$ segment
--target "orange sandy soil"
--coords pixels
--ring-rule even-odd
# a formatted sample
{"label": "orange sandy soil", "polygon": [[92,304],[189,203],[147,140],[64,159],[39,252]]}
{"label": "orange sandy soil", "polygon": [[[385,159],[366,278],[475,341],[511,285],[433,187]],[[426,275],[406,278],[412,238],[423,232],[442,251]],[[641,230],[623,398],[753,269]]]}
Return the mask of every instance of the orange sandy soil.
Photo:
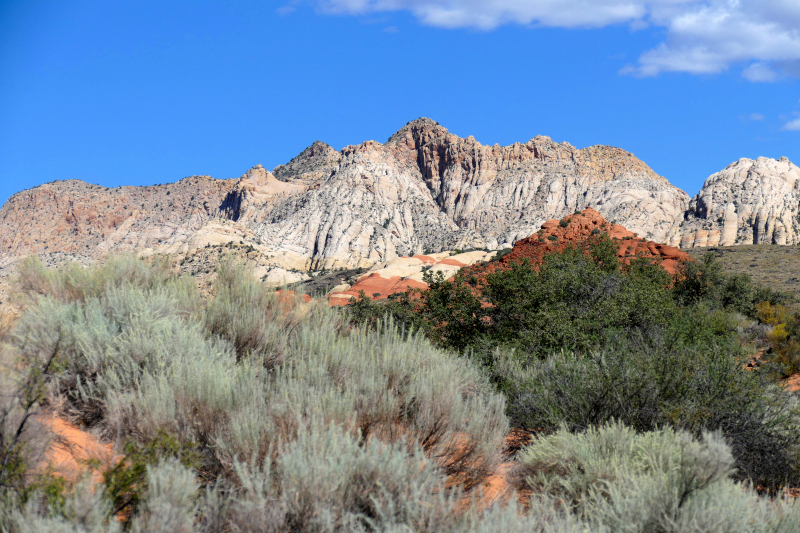
{"label": "orange sandy soil", "polygon": [[69,482],[76,482],[86,470],[88,462],[95,462],[98,468],[94,470],[93,477],[94,481],[101,481],[101,472],[107,469],[117,462],[122,456],[115,455],[112,444],[103,444],[95,436],[72,425],[59,418],[48,416],[38,420],[51,429],[55,437],[39,468],[43,471],[49,468],[52,474],[63,478]]}
{"label": "orange sandy soil", "polygon": [[[367,296],[374,299],[380,299],[388,297],[390,294],[406,292],[407,288],[418,288],[423,290],[428,288],[428,285],[422,282],[408,279],[402,279],[398,276],[394,276],[390,278],[384,278],[379,273],[374,273],[360,280],[349,289],[340,293],[336,293],[329,298],[330,305],[335,306],[343,306],[348,304],[351,297],[358,299],[360,291],[364,291]],[[459,263],[458,266],[464,266]]]}
{"label": "orange sandy soil", "polygon": [[[348,305],[351,297],[358,299],[362,289],[368,297],[376,300],[387,298],[390,294],[406,292],[407,288],[424,290],[429,287],[426,283],[410,279],[403,279],[399,276],[385,278],[376,272],[357,281],[350,289],[330,295],[328,298],[331,306],[341,306]],[[426,265],[432,265],[437,264],[464,267],[464,264],[454,259],[446,258],[439,261],[432,257],[424,255],[416,255],[412,257],[418,259]]]}
{"label": "orange sandy soil", "polygon": [[783,384],[789,391],[796,392],[800,391],[800,373],[797,373],[784,380]]}
{"label": "orange sandy soil", "polygon": [[[512,483],[514,462],[512,457],[521,449],[533,440],[533,436],[531,432],[520,429],[511,429],[506,437],[504,454],[507,459],[500,464],[496,472],[488,477],[483,483],[481,505],[485,508],[497,503],[502,505],[507,504],[514,493]],[[524,507],[529,495],[520,493],[518,495],[519,503]]]}

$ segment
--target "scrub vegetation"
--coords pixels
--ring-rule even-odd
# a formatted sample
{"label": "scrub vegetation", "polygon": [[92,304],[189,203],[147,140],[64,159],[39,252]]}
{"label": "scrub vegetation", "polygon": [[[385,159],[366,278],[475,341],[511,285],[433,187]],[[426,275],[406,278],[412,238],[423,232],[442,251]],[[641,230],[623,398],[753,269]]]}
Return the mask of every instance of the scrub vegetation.
{"label": "scrub vegetation", "polygon": [[[334,532],[349,532],[796,531],[800,526],[800,506],[782,496],[782,488],[800,486],[800,414],[795,395],[776,385],[776,377],[791,371],[793,358],[778,356],[755,372],[741,369],[751,341],[784,328],[788,340],[794,333],[790,298],[721,271],[711,257],[686,266],[675,279],[643,259],[622,267],[602,234],[586,249],[571,248],[548,255],[540,266],[517,262],[511,268],[462,271],[453,282],[429,277],[430,289],[395,296],[386,304],[365,298],[342,310],[265,287],[241,263],[223,262],[216,271],[210,296],[202,296],[193,279],[180,276],[166,258],[115,257],[89,269],[72,264],[51,271],[33,258],[22,263],[17,286],[25,299],[25,312],[2,338],[0,385],[0,530],[12,532]],[[50,435],[42,419],[55,415],[113,444],[118,457],[109,469],[89,462],[77,483],[52,476],[43,465]],[[534,439],[517,453],[508,477],[520,497],[487,508],[480,487],[500,469],[506,437],[511,427],[534,431]]]}

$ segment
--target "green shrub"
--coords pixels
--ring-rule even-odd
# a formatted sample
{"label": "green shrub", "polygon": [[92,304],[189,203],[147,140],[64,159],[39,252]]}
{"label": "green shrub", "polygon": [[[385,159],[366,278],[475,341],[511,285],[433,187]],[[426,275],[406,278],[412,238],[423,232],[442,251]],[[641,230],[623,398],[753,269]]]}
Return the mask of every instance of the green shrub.
{"label": "green shrub", "polygon": [[[538,440],[521,452],[518,459],[522,486],[534,490],[536,502],[531,513],[544,509],[554,515],[556,522],[565,522],[569,514],[581,521],[586,531],[726,532],[731,531],[787,532],[800,528],[800,506],[793,501],[761,499],[754,492],[730,479],[733,463],[730,451],[719,434],[705,433],[701,439],[694,440],[687,434],[668,429],[644,433],[639,433],[617,422],[576,434],[563,430]],[[562,508],[568,515],[553,513],[552,508]]]}
{"label": "green shrub", "polygon": [[492,257],[491,261],[498,261],[504,257],[512,253],[513,249],[514,248],[504,248],[504,249],[497,251],[497,253]]}
{"label": "green shrub", "polygon": [[621,267],[617,259],[615,244],[603,234],[581,248],[574,246],[545,256],[540,266],[535,268],[526,260],[514,262],[508,268],[489,273],[479,280],[472,272],[459,271],[451,282],[428,275],[425,279],[429,286],[427,291],[410,291],[406,294],[394,296],[390,304],[380,307],[365,301],[352,301],[355,322],[373,324],[386,312],[406,326],[425,331],[439,346],[460,351],[470,348],[485,352],[495,346],[513,348],[519,353],[541,354],[560,349],[585,349],[599,345],[605,332],[616,329],[638,329],[668,325],[677,311],[669,286],[671,279],[661,267],[644,259],[634,259],[629,267]]}
{"label": "green shrub", "polygon": [[[743,371],[739,362],[730,353],[737,349],[731,340],[727,344],[710,341],[704,345],[697,331],[692,343],[676,334],[665,334],[653,331],[638,338],[622,336],[610,342],[605,349],[585,354],[562,353],[553,355],[542,361],[522,361],[497,351],[495,372],[509,399],[509,414],[515,426],[537,428],[552,431],[563,425],[570,430],[579,431],[617,419],[639,432],[667,427],[688,431],[699,438],[706,430],[720,431],[730,446],[736,462],[737,477],[773,489],[788,483],[798,483],[798,453],[800,449],[800,423],[796,397],[775,385],[765,374]],[[703,322],[701,315],[686,319]],[[714,338],[709,332],[706,341]]]}
{"label": "green shrub", "polygon": [[[199,469],[201,465],[201,457],[193,445],[179,442],[165,433],[161,433],[154,439],[145,445],[129,440],[121,451],[124,456],[102,474],[108,499],[113,503],[113,515],[123,513],[123,516],[136,516],[142,501],[148,498],[148,491],[161,491],[160,487],[151,485],[152,468],[167,460],[176,461],[188,468]],[[167,470],[175,470],[171,467]]]}
{"label": "green shrub", "polygon": [[487,336],[493,344],[516,348],[518,352],[531,353],[562,349],[582,349],[596,346],[604,333],[612,329],[629,328],[640,329],[669,323],[675,311],[666,285],[668,281],[660,267],[637,262],[627,271],[620,270],[615,256],[611,260],[601,244],[592,248],[593,257],[588,256],[581,250],[573,248],[546,256],[537,271],[525,262],[513,263],[510,269],[489,274],[482,295],[492,305],[486,312],[491,320],[487,328]]}
{"label": "green shrub", "polygon": [[[108,439],[129,437],[144,446],[163,433],[183,443],[197,446],[203,457],[202,469],[210,478],[230,471],[236,459],[265,458],[270,446],[297,438],[298,420],[318,418],[326,424],[349,425],[353,420],[364,437],[422,447],[450,475],[471,487],[493,470],[507,426],[503,399],[470,362],[436,349],[419,334],[404,333],[392,324],[377,325],[375,331],[347,330],[343,314],[323,304],[300,305],[261,287],[242,266],[222,265],[218,279],[219,289],[207,309],[186,310],[185,283],[170,279],[147,288],[112,280],[104,284],[104,290],[85,300],[63,300],[41,295],[21,319],[12,339],[22,359],[41,362],[48,353],[59,353],[49,378],[55,385],[54,403],[68,419],[96,428]],[[80,285],[74,291],[85,293]]]}
{"label": "green shrub", "polygon": [[231,520],[237,530],[309,531],[384,531],[388,527],[399,528],[404,526],[412,531],[433,532],[446,530],[458,520],[455,511],[461,492],[446,490],[444,473],[417,448],[407,449],[401,445],[387,445],[375,439],[364,441],[337,427],[325,427],[313,423],[299,433],[297,440],[282,446],[273,470],[266,466],[262,468],[237,463],[236,470],[242,486],[232,505]]}
{"label": "green shrub", "polygon": [[546,255],[538,270],[521,261],[478,279],[462,270],[451,282],[429,278],[430,289],[396,297],[392,303],[379,307],[366,302],[362,315],[387,313],[422,331],[440,346],[471,354],[487,368],[493,381],[508,397],[508,413],[516,427],[555,429],[563,422],[573,429],[592,427],[618,418],[641,432],[669,426],[690,431],[699,438],[703,430],[721,430],[730,443],[741,479],[752,479],[772,489],[797,476],[799,435],[796,427],[797,411],[793,397],[770,386],[768,371],[757,374],[742,372],[740,361],[745,354],[736,333],[742,322],[735,310],[747,312],[762,290],[723,275],[711,256],[695,270],[688,267],[676,282],[654,261],[636,257],[625,267],[616,258],[616,244],[604,234],[584,244]]}
{"label": "green shrub", "polygon": [[704,301],[715,307],[732,309],[751,318],[757,318],[756,304],[766,301],[774,305],[791,303],[795,299],[791,294],[772,290],[754,284],[748,274],[727,274],[723,272],[721,264],[713,252],[707,252],[699,262],[690,261],[680,264],[673,292],[678,305],[691,305]]}

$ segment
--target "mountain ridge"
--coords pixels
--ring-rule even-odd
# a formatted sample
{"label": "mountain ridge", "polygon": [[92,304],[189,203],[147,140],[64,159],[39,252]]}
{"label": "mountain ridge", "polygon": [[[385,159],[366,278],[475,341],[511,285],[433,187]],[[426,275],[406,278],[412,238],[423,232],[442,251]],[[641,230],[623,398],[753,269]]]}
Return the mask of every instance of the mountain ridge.
{"label": "mountain ridge", "polygon": [[[505,146],[480,144],[472,135],[462,139],[431,119],[421,118],[405,124],[384,143],[368,141],[338,150],[317,140],[288,162],[270,171],[258,164],[238,178],[219,180],[206,176],[192,176],[167,185],[107,188],[75,180],[48,183],[14,194],[0,209],[0,269],[29,254],[68,256],[87,263],[112,251],[188,255],[204,247],[234,242],[248,245],[262,255],[265,272],[286,273],[339,268],[365,268],[394,258],[455,249],[501,249],[537,231],[546,220],[557,219],[589,207],[647,239],[687,247],[710,243],[708,234],[730,234],[733,222],[714,219],[721,207],[708,196],[723,197],[712,188],[726,188],[731,180],[758,181],[761,193],[728,198],[724,210],[734,206],[737,234],[747,234],[750,213],[756,232],[751,241],[799,242],[800,226],[794,196],[800,183],[797,167],[783,159],[773,165],[765,160],[750,175],[732,164],[714,180],[710,177],[698,195],[691,199],[627,150],[600,145],[579,149],[543,136]],[[771,168],[780,174],[788,200],[780,202],[771,191]]]}

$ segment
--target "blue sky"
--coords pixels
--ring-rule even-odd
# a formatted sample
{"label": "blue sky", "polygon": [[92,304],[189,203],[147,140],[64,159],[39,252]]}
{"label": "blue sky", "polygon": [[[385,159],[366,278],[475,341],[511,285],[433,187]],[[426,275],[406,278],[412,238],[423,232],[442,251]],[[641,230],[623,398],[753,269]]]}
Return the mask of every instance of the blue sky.
{"label": "blue sky", "polygon": [[287,161],[317,139],[338,148],[372,139],[382,142],[411,119],[428,115],[460,136],[472,135],[485,144],[523,142],[540,134],[581,147],[602,143],[627,149],[693,196],[707,176],[741,157],[787,157],[800,164],[800,0],[497,0],[336,0],[191,2],[121,1],[108,2],[0,1],[0,204],[14,192],[56,179],[79,179],[106,186],[166,183],[197,173],[232,179],[258,163],[270,168]]}

